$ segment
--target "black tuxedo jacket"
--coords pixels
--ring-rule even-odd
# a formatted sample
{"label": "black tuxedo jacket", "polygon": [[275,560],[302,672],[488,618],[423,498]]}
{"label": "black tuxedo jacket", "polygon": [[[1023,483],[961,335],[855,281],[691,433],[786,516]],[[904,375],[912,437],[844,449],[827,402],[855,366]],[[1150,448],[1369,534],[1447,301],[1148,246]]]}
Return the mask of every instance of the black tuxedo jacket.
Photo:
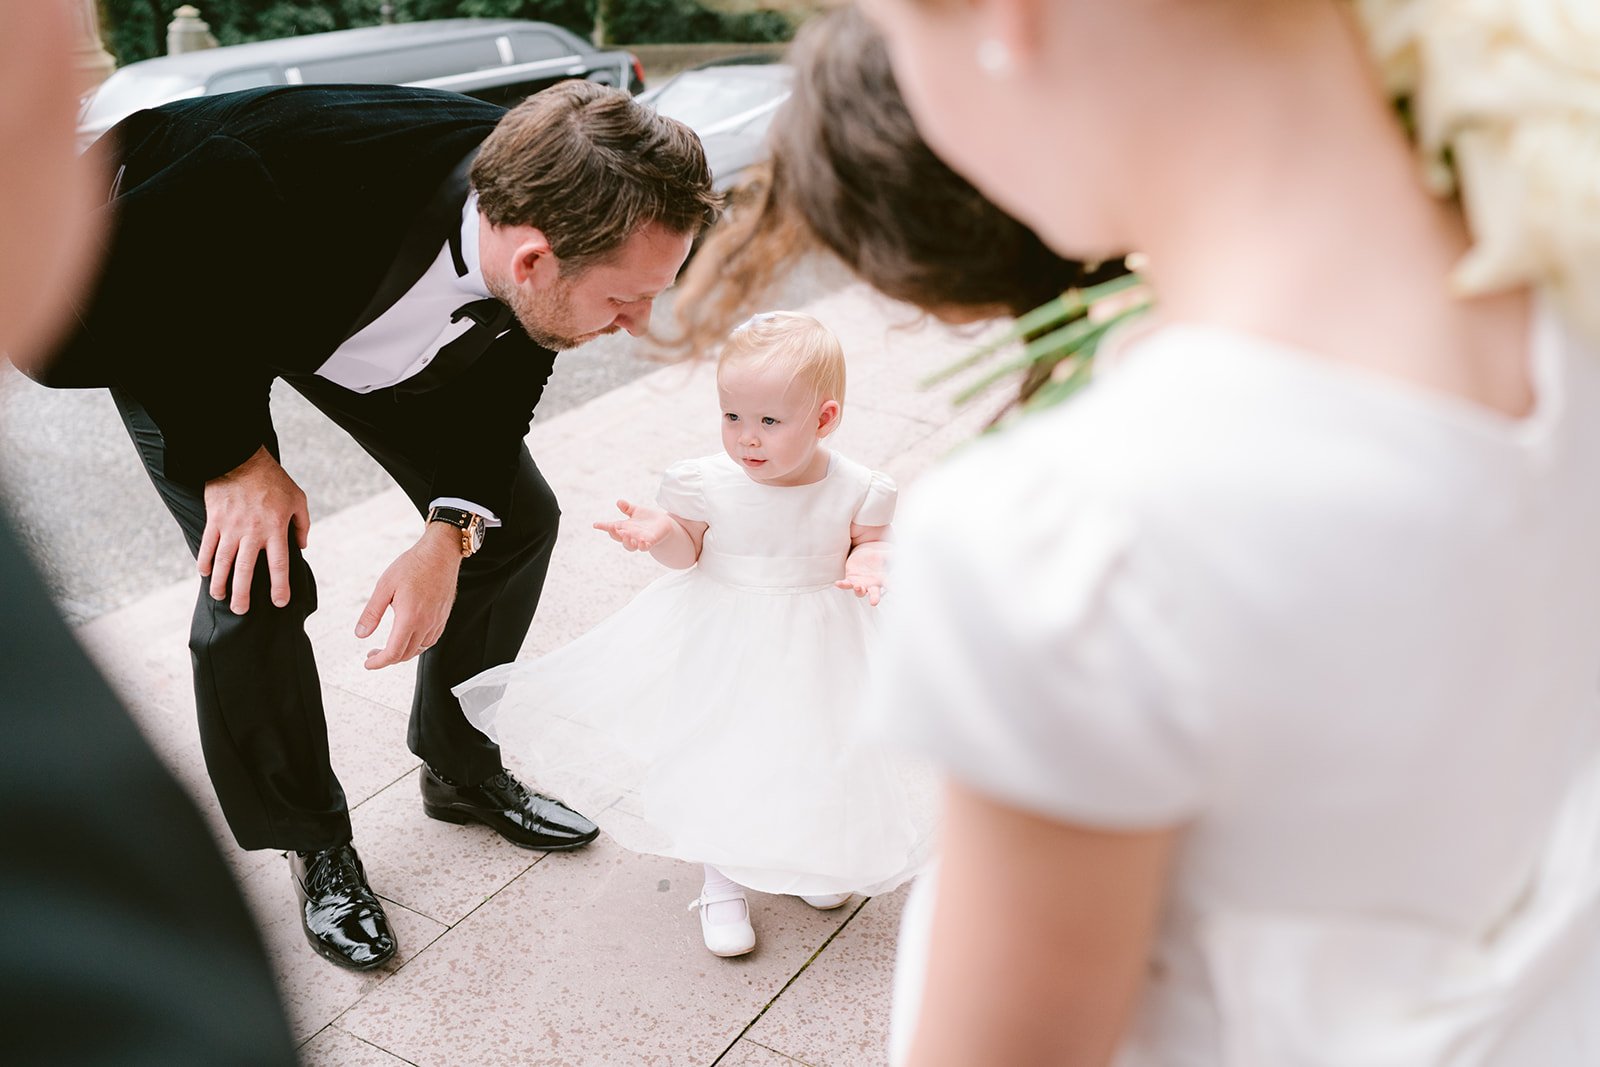
{"label": "black tuxedo jacket", "polygon": [[[274,376],[313,373],[354,333],[408,291],[458,225],[466,186],[449,178],[495,126],[505,109],[455,94],[391,86],[308,86],[261,89],[185,101],[131,115],[97,144],[113,179],[109,248],[97,283],[79,308],[78,328],[37,378],[48,386],[119,386],[143,403],[163,433],[167,477],[196,485],[235,468],[272,436],[267,397]],[[436,442],[435,496],[464,497],[504,514],[521,445],[555,358],[515,326],[468,366],[430,390],[394,397],[414,410],[416,433]]]}

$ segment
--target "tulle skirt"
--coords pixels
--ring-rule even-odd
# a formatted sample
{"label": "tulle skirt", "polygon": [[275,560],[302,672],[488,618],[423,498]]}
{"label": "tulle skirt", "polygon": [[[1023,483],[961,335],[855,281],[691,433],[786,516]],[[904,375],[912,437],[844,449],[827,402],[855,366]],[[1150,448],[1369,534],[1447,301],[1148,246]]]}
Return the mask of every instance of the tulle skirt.
{"label": "tulle skirt", "polygon": [[664,576],[597,628],[543,658],[495,667],[455,689],[471,722],[499,743],[534,786],[586,812],[627,849],[715,865],[738,883],[763,892],[794,894],[887,891],[915,874],[927,859],[933,819],[932,775],[883,750],[859,728],[879,610],[834,587],[760,592],[723,583],[692,569]]}

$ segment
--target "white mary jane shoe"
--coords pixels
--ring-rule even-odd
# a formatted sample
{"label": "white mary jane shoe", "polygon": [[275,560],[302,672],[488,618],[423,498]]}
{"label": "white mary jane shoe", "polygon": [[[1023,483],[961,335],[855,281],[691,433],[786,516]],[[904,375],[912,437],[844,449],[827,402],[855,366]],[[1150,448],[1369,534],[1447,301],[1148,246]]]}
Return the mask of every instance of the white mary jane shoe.
{"label": "white mary jane shoe", "polygon": [[[748,901],[743,891],[710,895],[704,893],[689,905],[688,910],[693,911],[698,908],[703,939],[707,949],[716,956],[725,958],[740,956],[750,952],[755,948],[756,936],[750,920]],[[710,922],[707,917],[707,906],[732,901],[737,901],[743,905],[743,918],[728,922]]]}
{"label": "white mary jane shoe", "polygon": [[847,893],[811,895],[800,894],[800,899],[813,908],[822,911],[833,910],[843,905],[849,901],[853,894]]}

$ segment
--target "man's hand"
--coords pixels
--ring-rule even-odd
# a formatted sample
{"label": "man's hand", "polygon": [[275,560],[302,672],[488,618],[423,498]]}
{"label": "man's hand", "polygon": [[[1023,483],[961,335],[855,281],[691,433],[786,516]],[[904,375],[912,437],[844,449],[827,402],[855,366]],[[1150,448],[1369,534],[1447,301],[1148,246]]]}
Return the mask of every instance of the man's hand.
{"label": "man's hand", "polygon": [[872,606],[877,606],[886,592],[886,578],[889,560],[889,543],[880,539],[859,544],[850,553],[846,561],[844,578],[835,582],[837,588],[851,591],[858,597],[866,597]]}
{"label": "man's hand", "polygon": [[225,598],[232,577],[231,611],[240,616],[248,611],[254,569],[258,555],[265,550],[268,562],[272,604],[282,608],[290,601],[288,534],[292,527],[299,549],[307,546],[310,521],[305,494],[263,446],[250,458],[230,472],[205,483],[204,496],[207,518],[196,561],[200,575],[210,577],[210,595],[218,601]]}
{"label": "man's hand", "polygon": [[607,533],[611,538],[631,551],[647,551],[663,541],[674,533],[677,525],[667,512],[644,505],[634,505],[625,500],[617,500],[617,506],[628,518],[609,522],[595,522],[592,527]]}
{"label": "man's hand", "polygon": [[394,616],[389,639],[383,649],[368,650],[365,669],[375,670],[411,659],[436,643],[446,626],[454,601],[461,562],[460,530],[444,522],[426,523],[422,538],[386,568],[356,625],[356,637],[364,639],[376,630],[386,610],[392,607]]}

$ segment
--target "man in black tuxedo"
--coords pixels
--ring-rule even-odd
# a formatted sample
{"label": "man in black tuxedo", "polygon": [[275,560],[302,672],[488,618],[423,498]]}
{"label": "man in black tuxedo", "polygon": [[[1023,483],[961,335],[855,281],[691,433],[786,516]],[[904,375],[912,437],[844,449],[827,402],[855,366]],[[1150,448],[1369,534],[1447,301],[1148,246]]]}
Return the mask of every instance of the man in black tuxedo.
{"label": "man in black tuxedo", "polygon": [[113,220],[105,264],[71,339],[35,376],[50,386],[108,386],[151,478],[185,535],[203,576],[190,638],[201,736],[209,773],[239,846],[288,851],[309,942],[329,960],[363,970],[392,958],[397,943],[352,846],[347,802],[330,765],[318,674],[303,622],[316,606],[315,580],[301,555],[310,525],[305,496],[280,465],[267,396],[280,377],[346,430],[394,477],[426,519],[416,543],[386,568],[355,629],[364,638],[392,611],[388,642],[366,658],[372,670],[420,656],[407,743],[422,759],[423,810],[433,819],[486,823],[516,845],[547,850],[580,847],[598,834],[593,822],[512,778],[494,744],[467,724],[449,688],[518,652],[534,613],[557,529],[557,503],[522,442],[557,352],[619,329],[644,332],[654,298],[675,278],[696,235],[718,209],[702,149],[694,133],[615,90],[569,81],[509,111],[453,94],[386,86],[278,87],[186,101],[132,115],[103,139]]}

